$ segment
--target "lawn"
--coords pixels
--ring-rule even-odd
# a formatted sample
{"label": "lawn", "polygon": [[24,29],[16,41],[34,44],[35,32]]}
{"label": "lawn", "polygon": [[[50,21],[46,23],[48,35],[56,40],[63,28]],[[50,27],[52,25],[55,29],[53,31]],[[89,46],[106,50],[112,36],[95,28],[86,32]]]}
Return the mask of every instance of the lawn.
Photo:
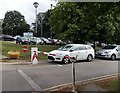
{"label": "lawn", "polygon": [[[78,91],[82,91],[78,93],[84,93],[85,86],[86,87],[89,85],[95,85],[102,88],[103,89],[107,91],[108,92],[98,91],[100,90],[96,91],[85,91],[85,93],[89,92],[87,93],[91,92],[90,93],[94,92],[92,93],[103,93],[101,92],[106,93],[120,93],[119,88],[120,81],[119,76],[114,77],[112,79],[112,77],[108,79],[108,78],[99,79],[95,81],[89,82],[83,83],[85,82],[80,83],[76,83],[76,90]],[[50,93],[64,93],[64,91],[68,91],[68,93],[73,93],[72,90],[73,86],[70,84],[68,85],[64,85],[60,87],[58,87],[52,90]]]}
{"label": "lawn", "polygon": [[118,91],[119,89],[120,80],[113,80],[109,81],[108,85],[109,85],[106,89],[110,90],[111,91]]}
{"label": "lawn", "polygon": [[[25,60],[23,59],[30,60],[31,54],[31,47],[37,47],[34,45],[27,45],[28,49],[28,52],[26,53],[25,54],[22,50],[23,45],[16,44],[12,42],[4,41],[0,41],[1,45],[2,43],[2,47],[0,46],[1,51],[2,49],[2,55],[8,56],[8,51],[12,50],[16,51],[20,51],[20,59]],[[50,51],[58,48],[61,46],[53,45],[37,45],[39,51],[49,52]],[[39,58],[37,59],[42,60],[46,60],[47,58],[47,56],[42,54],[39,54]]]}

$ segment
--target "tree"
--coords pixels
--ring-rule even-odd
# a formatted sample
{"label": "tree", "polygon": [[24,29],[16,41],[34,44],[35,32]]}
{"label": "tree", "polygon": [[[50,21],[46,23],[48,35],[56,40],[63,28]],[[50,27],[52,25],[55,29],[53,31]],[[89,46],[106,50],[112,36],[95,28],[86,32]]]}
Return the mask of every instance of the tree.
{"label": "tree", "polygon": [[[42,36],[44,37],[48,37],[46,38],[50,37],[51,33],[50,35],[50,29],[49,20],[48,20],[50,16],[50,10],[49,10],[44,13],[38,13],[37,18],[37,35],[35,34],[35,32],[33,33],[36,35],[37,36],[41,37],[39,36],[41,36],[41,25],[42,27]],[[34,22],[32,23],[33,27],[34,30],[35,31],[35,30],[36,24]],[[41,20],[42,20],[42,21],[41,22]]]}
{"label": "tree", "polygon": [[[70,3],[66,2],[59,2],[56,7],[52,10],[51,15],[49,19],[50,25],[52,29],[52,30],[56,35],[56,37],[66,40],[73,40],[75,44],[76,43],[83,43],[86,41],[94,42],[96,41],[108,43],[114,43],[118,42],[119,38],[119,35],[116,34],[118,34],[120,30],[118,30],[120,27],[119,23],[120,21],[120,13],[119,15],[120,7],[120,3],[113,3],[115,2],[109,3],[98,2],[90,3],[82,2],[78,3],[74,2]],[[115,37],[113,36],[118,35]]]}
{"label": "tree", "polygon": [[43,36],[46,37],[53,37],[50,35],[52,35],[50,31],[49,16],[50,18],[50,10],[49,10],[45,12],[43,22],[42,20],[43,26]]}
{"label": "tree", "polygon": [[2,34],[2,25],[3,21],[4,20],[0,19],[0,34]]}
{"label": "tree", "polygon": [[3,34],[6,34],[14,36],[15,35],[23,35],[23,32],[28,32],[30,28],[29,24],[27,24],[25,20],[23,15],[22,15],[17,11],[10,11],[5,14],[5,18],[4,18],[2,26],[3,30]]}

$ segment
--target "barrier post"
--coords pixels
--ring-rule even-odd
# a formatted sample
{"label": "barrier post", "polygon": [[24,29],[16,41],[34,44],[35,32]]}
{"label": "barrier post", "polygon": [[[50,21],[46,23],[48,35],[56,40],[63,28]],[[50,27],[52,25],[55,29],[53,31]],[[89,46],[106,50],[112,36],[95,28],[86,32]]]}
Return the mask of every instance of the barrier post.
{"label": "barrier post", "polygon": [[77,60],[78,55],[77,54],[75,59],[73,56],[72,63],[72,81],[73,85],[72,83],[73,87],[72,93],[73,91],[73,93],[77,93],[75,86],[75,77],[76,79],[75,74],[76,76],[75,69],[75,63]]}
{"label": "barrier post", "polygon": [[31,60],[32,64],[38,64],[38,48],[37,47],[33,47],[32,49],[31,47]]}

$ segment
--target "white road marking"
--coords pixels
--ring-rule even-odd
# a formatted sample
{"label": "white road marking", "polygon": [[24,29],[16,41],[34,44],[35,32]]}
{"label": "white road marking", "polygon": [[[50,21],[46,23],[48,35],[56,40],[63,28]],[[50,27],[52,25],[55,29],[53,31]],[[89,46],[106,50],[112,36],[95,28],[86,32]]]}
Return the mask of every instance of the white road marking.
{"label": "white road marking", "polygon": [[32,79],[21,70],[16,70],[20,73],[21,77],[22,75],[23,77],[30,85],[35,91],[42,91],[42,90]]}

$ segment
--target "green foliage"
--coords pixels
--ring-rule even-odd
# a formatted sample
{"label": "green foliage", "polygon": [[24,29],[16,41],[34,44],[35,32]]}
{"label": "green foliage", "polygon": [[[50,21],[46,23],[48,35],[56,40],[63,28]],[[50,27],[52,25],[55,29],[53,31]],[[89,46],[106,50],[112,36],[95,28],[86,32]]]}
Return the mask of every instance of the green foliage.
{"label": "green foliage", "polygon": [[[50,16],[50,10],[46,11],[45,13],[38,13],[37,17],[37,35],[36,34],[35,32],[34,33],[34,35],[38,36],[40,37],[41,35],[41,27],[42,29],[42,36],[45,37],[51,37],[50,34],[51,36],[50,30],[50,26],[48,20]],[[34,23],[36,22],[32,23],[33,27],[34,31],[36,31],[35,30],[36,24]],[[40,15],[42,14],[42,16]],[[41,22],[41,20],[42,20],[42,21]]]}
{"label": "green foliage", "polygon": [[5,18],[4,18],[2,27],[3,29],[3,34],[7,34],[15,36],[13,35],[23,35],[23,32],[28,32],[30,27],[29,24],[27,24],[25,20],[23,15],[22,15],[17,11],[10,11],[5,14]]}
{"label": "green foliage", "polygon": [[73,40],[74,43],[83,43],[86,41],[96,41],[108,43],[120,43],[119,41],[120,39],[120,18],[120,3],[116,3],[112,2],[113,3],[93,2],[95,3],[83,2],[78,3],[76,2],[61,2],[57,4],[57,5],[51,12],[51,17],[50,15],[49,21],[51,28],[52,32],[53,32],[57,35],[55,36],[61,38],[59,39],[69,40]]}

